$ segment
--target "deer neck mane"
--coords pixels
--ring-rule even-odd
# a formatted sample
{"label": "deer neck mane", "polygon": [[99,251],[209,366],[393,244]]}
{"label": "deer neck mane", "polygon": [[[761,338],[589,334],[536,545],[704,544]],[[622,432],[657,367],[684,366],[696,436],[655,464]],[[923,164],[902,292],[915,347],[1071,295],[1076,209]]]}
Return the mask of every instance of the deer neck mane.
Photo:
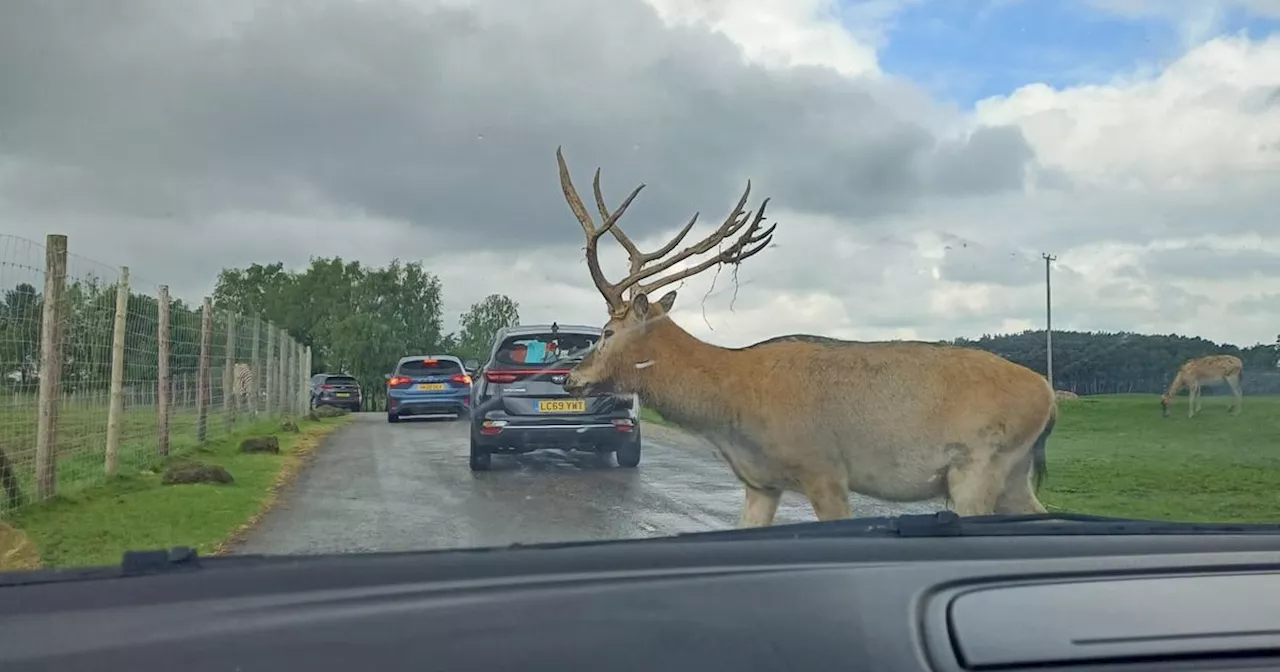
{"label": "deer neck mane", "polygon": [[648,326],[650,333],[646,335],[648,358],[644,361],[627,364],[627,385],[638,394],[643,405],[652,408],[665,418],[691,431],[702,432],[724,429],[734,416],[732,396],[724,385],[723,376],[729,369],[726,360],[732,353],[727,349],[699,340],[668,318],[656,320]]}

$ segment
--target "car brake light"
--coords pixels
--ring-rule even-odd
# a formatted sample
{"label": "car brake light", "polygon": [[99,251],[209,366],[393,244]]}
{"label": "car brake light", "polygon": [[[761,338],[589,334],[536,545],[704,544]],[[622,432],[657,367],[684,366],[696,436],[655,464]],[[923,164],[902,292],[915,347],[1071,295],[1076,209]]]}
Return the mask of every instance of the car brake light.
{"label": "car brake light", "polygon": [[470,376],[465,374],[459,374],[452,377],[450,381],[463,385],[472,385],[472,380]]}
{"label": "car brake light", "polygon": [[394,376],[388,380],[388,387],[396,387],[410,383],[411,379],[407,377],[399,376]]}
{"label": "car brake light", "polygon": [[334,386],[329,384],[322,384],[321,389],[327,390],[329,389],[333,389]]}
{"label": "car brake light", "polygon": [[433,366],[438,364],[438,360],[432,359],[425,359],[424,361],[423,359],[423,364],[429,366]]}
{"label": "car brake light", "polygon": [[487,381],[493,383],[512,383],[520,378],[517,374],[504,372],[486,371],[485,376]]}
{"label": "car brake light", "polygon": [[613,422],[615,429],[622,432],[629,432],[633,431],[634,423],[631,419],[614,419]]}

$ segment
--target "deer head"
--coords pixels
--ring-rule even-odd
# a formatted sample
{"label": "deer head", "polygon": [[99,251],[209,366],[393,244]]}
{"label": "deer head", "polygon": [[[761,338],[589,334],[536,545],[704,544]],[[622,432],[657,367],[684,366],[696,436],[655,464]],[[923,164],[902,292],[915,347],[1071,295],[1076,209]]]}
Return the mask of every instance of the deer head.
{"label": "deer head", "polygon": [[1166,393],[1161,396],[1160,402],[1162,409],[1162,414],[1165,418],[1170,416],[1169,409],[1172,402],[1171,394]]}
{"label": "deer head", "polygon": [[[654,345],[651,338],[655,326],[672,308],[677,295],[673,290],[653,304],[648,297],[654,291],[720,264],[738,264],[763,250],[771,241],[776,224],[760,231],[768,198],[764,200],[754,214],[743,210],[749,196],[751,186],[749,181],[737,204],[721,226],[704,239],[668,257],[693,227],[698,217],[697,212],[674,238],[655,252],[642,253],[616,223],[645,185],[638,185],[614,212],[610,212],[604,201],[598,167],[593,182],[595,201],[603,223],[597,227],[573,185],[561,149],[556,152],[562,190],[569,207],[582,226],[586,237],[586,258],[590,275],[606,302],[610,317],[597,344],[583,360],[571,370],[564,385],[567,392],[579,396],[608,392],[631,392],[637,375],[653,363]],[[608,231],[629,252],[630,274],[614,284],[605,279],[598,260],[598,241]],[[711,251],[741,230],[742,234],[717,254],[693,266],[661,275],[689,258]]]}

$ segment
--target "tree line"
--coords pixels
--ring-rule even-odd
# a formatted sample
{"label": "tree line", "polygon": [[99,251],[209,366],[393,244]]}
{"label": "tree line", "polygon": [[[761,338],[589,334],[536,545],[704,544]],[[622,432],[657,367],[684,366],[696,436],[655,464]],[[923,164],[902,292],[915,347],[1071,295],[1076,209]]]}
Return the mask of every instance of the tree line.
{"label": "tree line", "polygon": [[[382,268],[336,258],[314,258],[306,269],[289,270],[281,262],[226,269],[219,274],[213,295],[215,360],[225,356],[225,314],[233,313],[250,318],[237,320],[236,359],[248,361],[252,341],[251,318],[276,325],[297,341],[312,348],[312,372],[350,373],[367,389],[375,393],[383,388],[383,376],[401,355],[420,353],[453,353],[463,359],[485,359],[496,330],[519,321],[519,304],[503,294],[491,294],[460,315],[456,332],[444,329],[441,281],[418,262],[393,261]],[[1245,362],[1244,386],[1247,394],[1280,394],[1280,342],[1243,347],[1175,334],[1155,335],[1120,332],[1057,331],[1053,332],[1054,387],[1086,394],[1164,391],[1179,365],[1189,358],[1218,353],[1236,354]],[[90,279],[70,281],[67,292],[68,314],[63,341],[65,345],[64,389],[105,385],[109,379],[111,334],[116,287]],[[4,293],[0,314],[0,356],[4,359],[10,385],[34,385],[38,372],[42,297],[36,286],[20,284]],[[1045,332],[1041,330],[947,341],[952,344],[986,350],[1045,374],[1046,368]],[[171,299],[171,337],[174,375],[195,371],[199,352],[200,305]],[[129,296],[128,351],[156,353],[157,297],[135,291]],[[140,382],[156,379],[155,357],[127,357],[126,379]]]}

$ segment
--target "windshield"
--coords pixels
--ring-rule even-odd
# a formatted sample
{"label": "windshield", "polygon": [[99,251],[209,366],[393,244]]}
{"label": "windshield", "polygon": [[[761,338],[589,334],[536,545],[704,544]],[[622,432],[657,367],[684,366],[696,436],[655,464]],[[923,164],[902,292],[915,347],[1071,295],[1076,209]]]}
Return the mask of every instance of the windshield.
{"label": "windshield", "polygon": [[1057,513],[1179,521],[1280,522],[1280,16],[1273,2],[828,0],[704,0],[240,2],[116,0],[73,12],[41,1],[4,3],[0,26],[0,563],[52,566],[117,563],[123,550],[191,546],[203,553],[353,553],[632,538],[950,510],[962,515]]}

